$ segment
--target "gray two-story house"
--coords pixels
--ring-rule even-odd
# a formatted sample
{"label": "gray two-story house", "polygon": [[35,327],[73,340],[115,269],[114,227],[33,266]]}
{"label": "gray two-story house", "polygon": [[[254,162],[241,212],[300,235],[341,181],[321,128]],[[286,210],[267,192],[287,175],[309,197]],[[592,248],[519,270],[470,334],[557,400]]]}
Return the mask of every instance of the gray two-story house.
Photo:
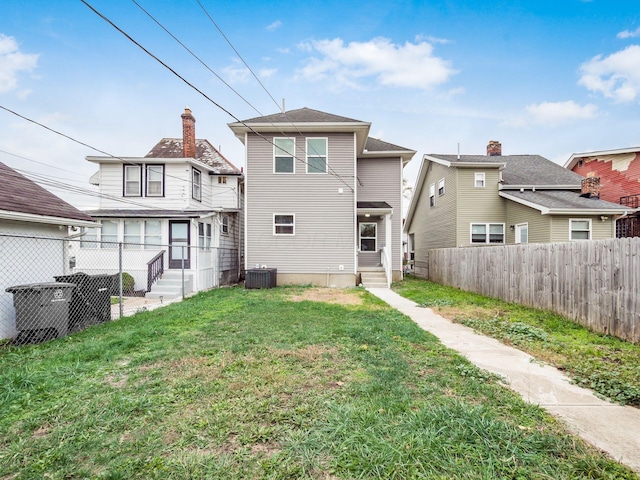
{"label": "gray two-story house", "polygon": [[424,156],[405,223],[404,230],[408,237],[408,249],[414,262],[415,274],[427,275],[427,253],[429,249],[529,243],[540,243],[615,238],[615,218],[631,209],[599,199],[599,178],[584,178],[539,155],[502,155],[502,145],[492,140],[487,147],[487,155],[470,155],[428,154]]}
{"label": "gray two-story house", "polygon": [[414,155],[415,151],[369,137],[370,123],[306,108],[234,122],[228,125],[246,147],[245,187],[246,201],[245,221],[246,243],[245,250],[245,268],[277,268],[277,284],[305,284],[345,287],[360,283],[382,286],[402,277],[402,188],[403,168]]}

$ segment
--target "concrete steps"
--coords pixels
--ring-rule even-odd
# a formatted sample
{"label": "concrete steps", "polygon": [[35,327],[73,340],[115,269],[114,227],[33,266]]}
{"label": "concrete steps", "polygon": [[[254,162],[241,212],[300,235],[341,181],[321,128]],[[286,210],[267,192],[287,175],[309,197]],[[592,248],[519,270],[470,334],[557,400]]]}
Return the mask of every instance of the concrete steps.
{"label": "concrete steps", "polygon": [[[153,284],[151,290],[145,294],[145,298],[160,298],[168,300],[182,297],[182,272],[179,270],[166,270],[158,281]],[[191,292],[193,288],[193,282],[191,274],[185,274],[185,284],[184,291],[185,295]]]}
{"label": "concrete steps", "polygon": [[370,267],[368,268],[360,268],[359,272],[361,276],[361,282],[363,287],[368,288],[388,288],[389,286],[387,283],[386,275],[384,269],[381,267]]}

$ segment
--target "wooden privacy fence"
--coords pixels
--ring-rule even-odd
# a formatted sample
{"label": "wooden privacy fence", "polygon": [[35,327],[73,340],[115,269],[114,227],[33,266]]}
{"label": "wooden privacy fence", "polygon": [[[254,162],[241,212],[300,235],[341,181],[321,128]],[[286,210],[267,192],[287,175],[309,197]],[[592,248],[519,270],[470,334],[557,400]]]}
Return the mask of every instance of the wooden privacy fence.
{"label": "wooden privacy fence", "polygon": [[636,343],[640,341],[640,237],[561,243],[512,245],[508,246],[437,249],[428,251],[429,279],[435,282],[529,306],[551,310],[569,318],[596,332],[612,335]]}

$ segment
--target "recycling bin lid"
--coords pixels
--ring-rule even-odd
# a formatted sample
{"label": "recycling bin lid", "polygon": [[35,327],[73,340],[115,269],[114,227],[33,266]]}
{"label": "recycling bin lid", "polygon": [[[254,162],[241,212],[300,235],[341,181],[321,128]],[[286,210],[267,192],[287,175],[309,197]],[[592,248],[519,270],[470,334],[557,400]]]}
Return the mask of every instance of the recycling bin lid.
{"label": "recycling bin lid", "polygon": [[53,282],[46,282],[44,283],[35,283],[22,285],[12,286],[5,289],[6,292],[10,293],[30,291],[40,291],[48,289],[71,288],[75,288],[77,284],[73,283]]}

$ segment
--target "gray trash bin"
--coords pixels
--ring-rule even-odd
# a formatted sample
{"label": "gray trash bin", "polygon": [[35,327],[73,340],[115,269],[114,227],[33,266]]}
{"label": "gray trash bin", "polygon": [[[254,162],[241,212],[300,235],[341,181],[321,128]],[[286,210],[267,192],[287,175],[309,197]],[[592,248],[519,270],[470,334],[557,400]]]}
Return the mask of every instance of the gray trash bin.
{"label": "gray trash bin", "polygon": [[69,314],[69,307],[76,284],[68,283],[50,282],[48,283],[38,283],[8,287],[5,291],[13,294],[13,301],[16,312],[16,328],[19,332],[17,342],[38,342],[57,337],[62,337],[68,334]]}

